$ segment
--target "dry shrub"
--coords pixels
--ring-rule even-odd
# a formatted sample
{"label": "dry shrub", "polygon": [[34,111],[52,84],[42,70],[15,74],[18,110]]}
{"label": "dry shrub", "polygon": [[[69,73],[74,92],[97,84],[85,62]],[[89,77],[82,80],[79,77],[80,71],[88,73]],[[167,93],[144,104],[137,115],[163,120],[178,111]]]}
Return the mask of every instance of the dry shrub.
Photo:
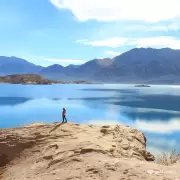
{"label": "dry shrub", "polygon": [[176,163],[179,161],[180,161],[180,154],[177,154],[175,150],[172,150],[171,153],[166,153],[164,152],[156,157],[156,163],[168,166]]}

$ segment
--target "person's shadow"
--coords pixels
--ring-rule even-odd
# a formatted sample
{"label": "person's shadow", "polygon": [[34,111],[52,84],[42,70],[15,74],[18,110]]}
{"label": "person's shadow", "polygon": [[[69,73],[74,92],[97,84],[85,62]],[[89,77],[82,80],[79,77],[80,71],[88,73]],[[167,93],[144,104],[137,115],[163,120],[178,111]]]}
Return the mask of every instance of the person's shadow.
{"label": "person's shadow", "polygon": [[63,123],[61,123],[57,125],[52,129],[48,132],[50,133],[54,131],[64,124],[66,123],[61,122]]}

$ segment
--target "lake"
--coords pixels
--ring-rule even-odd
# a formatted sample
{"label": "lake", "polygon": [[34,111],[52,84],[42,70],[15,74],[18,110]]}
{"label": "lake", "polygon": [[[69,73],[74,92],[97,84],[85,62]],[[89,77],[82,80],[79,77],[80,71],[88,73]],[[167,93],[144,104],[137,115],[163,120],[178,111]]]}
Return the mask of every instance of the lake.
{"label": "lake", "polygon": [[125,124],[136,128],[144,132],[147,139],[147,147],[150,152],[157,153],[166,151],[168,152],[175,148],[180,154],[180,86],[152,86],[149,88],[135,88],[134,85],[118,85],[114,84],[100,85],[20,85],[0,84],[0,128],[6,128],[22,126],[37,122],[51,123],[53,122],[62,121],[61,116],[62,108],[65,107],[67,111],[67,117],[68,121],[72,122],[90,124]]}

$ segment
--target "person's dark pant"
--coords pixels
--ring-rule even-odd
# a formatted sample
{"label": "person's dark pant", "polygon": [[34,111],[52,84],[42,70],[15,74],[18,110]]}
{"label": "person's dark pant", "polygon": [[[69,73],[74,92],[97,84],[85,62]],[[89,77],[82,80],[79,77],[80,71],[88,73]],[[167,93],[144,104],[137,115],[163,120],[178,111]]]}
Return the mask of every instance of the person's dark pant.
{"label": "person's dark pant", "polygon": [[64,114],[63,116],[63,121],[61,122],[67,122],[66,116]]}

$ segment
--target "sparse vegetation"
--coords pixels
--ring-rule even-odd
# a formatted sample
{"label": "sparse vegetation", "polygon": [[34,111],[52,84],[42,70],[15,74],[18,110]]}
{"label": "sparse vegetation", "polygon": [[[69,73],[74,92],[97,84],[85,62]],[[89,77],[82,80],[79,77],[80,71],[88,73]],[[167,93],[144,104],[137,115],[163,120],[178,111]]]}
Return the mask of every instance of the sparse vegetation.
{"label": "sparse vegetation", "polygon": [[37,74],[13,74],[15,75],[1,76],[0,77],[0,83],[4,83],[17,84],[46,84],[44,85],[50,84],[48,85],[55,84],[93,84],[93,83],[85,81],[76,81],[70,82],[58,81],[45,79],[45,78]]}
{"label": "sparse vegetation", "polygon": [[174,151],[173,149],[170,153],[166,153],[164,152],[156,157],[156,163],[168,166],[176,163],[179,161],[180,161],[180,154],[176,153],[175,149]]}
{"label": "sparse vegetation", "polygon": [[0,83],[4,83],[19,84],[57,84],[58,82],[56,81],[48,80],[44,78],[39,75],[35,74],[13,74],[15,75],[1,76],[0,77]]}

